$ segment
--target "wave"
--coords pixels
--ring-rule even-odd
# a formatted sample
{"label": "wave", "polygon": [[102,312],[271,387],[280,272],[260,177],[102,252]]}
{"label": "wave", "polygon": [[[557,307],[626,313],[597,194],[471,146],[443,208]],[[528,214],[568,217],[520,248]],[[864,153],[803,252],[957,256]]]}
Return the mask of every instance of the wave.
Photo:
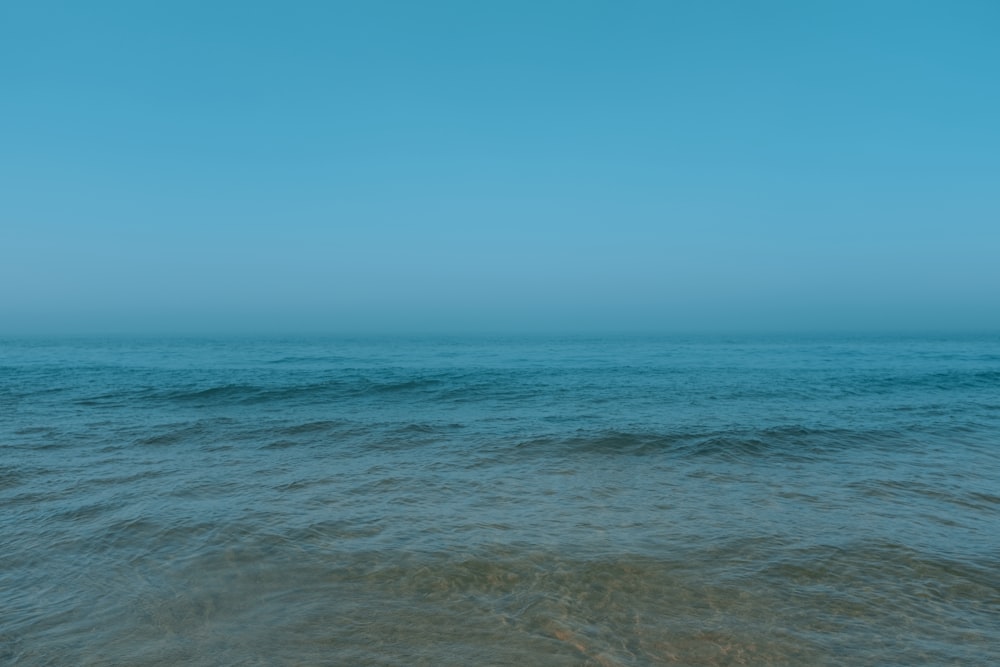
{"label": "wave", "polygon": [[281,431],[286,434],[293,435],[310,434],[328,432],[344,426],[349,423],[341,420],[319,420],[317,421],[311,421],[300,423],[285,427]]}
{"label": "wave", "polygon": [[[1000,496],[967,488],[957,485],[946,485],[911,479],[902,480],[884,479],[869,479],[860,481],[849,482],[845,486],[856,491],[865,497],[900,504],[912,504],[922,502],[931,507],[939,507],[943,504],[955,505],[964,517],[975,517],[978,512],[983,516],[993,515],[1000,504]],[[929,511],[924,514],[924,519],[941,522],[947,525],[955,525],[954,517],[942,512],[937,515]]]}
{"label": "wave", "polygon": [[147,400],[158,402],[163,401],[196,405],[240,405],[308,401],[327,401],[339,399],[402,393],[418,393],[436,389],[444,384],[444,380],[432,377],[391,381],[380,381],[363,378],[347,380],[339,379],[288,385],[244,384],[224,384],[198,389],[158,392],[145,396]]}
{"label": "wave", "polygon": [[279,358],[265,362],[270,365],[293,365],[297,364],[312,365],[318,363],[340,363],[349,359],[349,357],[330,355],[293,355]]}
{"label": "wave", "polygon": [[191,425],[183,424],[185,425],[174,425],[168,426],[150,435],[139,438],[134,441],[134,444],[144,446],[159,446],[172,445],[192,440],[194,438],[207,433],[205,428],[197,424]]}
{"label": "wave", "polygon": [[731,460],[739,460],[769,457],[804,460],[835,453],[850,448],[881,446],[898,446],[904,439],[902,434],[888,430],[817,429],[794,425],[759,429],[698,432],[642,432],[606,431],[578,433],[568,437],[549,435],[532,438],[516,442],[515,449],[524,453],[569,455],[629,455],[633,456],[672,455],[684,458],[708,457]]}
{"label": "wave", "polygon": [[853,379],[844,379],[844,392],[851,394],[889,394],[904,390],[921,389],[935,392],[976,389],[994,389],[1000,386],[1000,370],[958,370],[952,370],[898,375],[900,374],[864,376]]}

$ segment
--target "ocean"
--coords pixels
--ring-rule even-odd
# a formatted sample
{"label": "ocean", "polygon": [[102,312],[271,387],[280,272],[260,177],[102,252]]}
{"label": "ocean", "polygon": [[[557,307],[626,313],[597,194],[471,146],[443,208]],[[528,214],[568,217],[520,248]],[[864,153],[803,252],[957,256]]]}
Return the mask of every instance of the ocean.
{"label": "ocean", "polygon": [[123,338],[0,339],[0,665],[648,666],[652,665],[1000,665],[1000,336],[839,336]]}

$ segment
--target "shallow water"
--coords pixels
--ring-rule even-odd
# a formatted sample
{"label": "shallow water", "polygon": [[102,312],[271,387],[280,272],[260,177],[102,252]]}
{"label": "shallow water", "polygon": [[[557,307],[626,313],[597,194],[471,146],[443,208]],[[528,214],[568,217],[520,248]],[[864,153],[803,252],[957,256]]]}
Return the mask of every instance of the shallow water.
{"label": "shallow water", "polygon": [[1000,337],[654,338],[109,339],[0,341],[0,592],[0,663],[106,665],[741,665],[993,664],[1000,662]]}

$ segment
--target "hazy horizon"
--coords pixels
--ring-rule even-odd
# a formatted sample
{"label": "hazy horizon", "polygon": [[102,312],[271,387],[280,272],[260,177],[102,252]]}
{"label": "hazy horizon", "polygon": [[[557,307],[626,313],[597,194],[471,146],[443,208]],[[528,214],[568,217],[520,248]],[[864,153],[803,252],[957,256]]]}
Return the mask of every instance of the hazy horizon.
{"label": "hazy horizon", "polygon": [[793,3],[515,2],[230,3],[10,2],[0,8],[0,141],[0,335],[558,333],[1000,332],[1000,94],[995,68],[1000,61],[1000,4],[972,2]]}

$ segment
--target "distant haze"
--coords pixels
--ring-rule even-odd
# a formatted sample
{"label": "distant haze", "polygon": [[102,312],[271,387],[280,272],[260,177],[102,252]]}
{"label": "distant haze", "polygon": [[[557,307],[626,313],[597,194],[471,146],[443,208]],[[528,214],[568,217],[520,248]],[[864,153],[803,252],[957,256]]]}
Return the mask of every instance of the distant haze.
{"label": "distant haze", "polygon": [[1000,330],[1000,2],[942,2],[39,2],[15,0],[0,9],[0,333],[588,332]]}

